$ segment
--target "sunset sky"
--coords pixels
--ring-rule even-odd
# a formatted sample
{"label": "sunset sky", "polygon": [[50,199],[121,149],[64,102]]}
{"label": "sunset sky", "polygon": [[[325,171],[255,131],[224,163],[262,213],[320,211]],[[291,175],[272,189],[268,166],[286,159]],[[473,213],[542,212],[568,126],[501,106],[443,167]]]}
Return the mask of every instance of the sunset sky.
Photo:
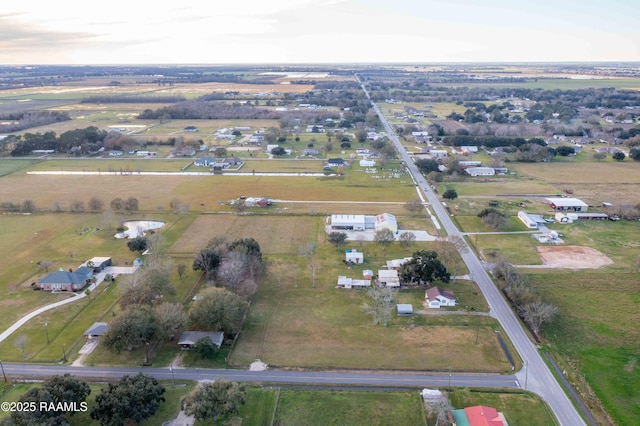
{"label": "sunset sky", "polygon": [[473,1],[469,0],[240,0],[227,1],[195,0],[166,3],[114,0],[108,2],[23,0],[3,4],[0,13],[0,64],[164,64],[385,62],[640,61],[640,0],[553,0],[522,1],[506,0]]}

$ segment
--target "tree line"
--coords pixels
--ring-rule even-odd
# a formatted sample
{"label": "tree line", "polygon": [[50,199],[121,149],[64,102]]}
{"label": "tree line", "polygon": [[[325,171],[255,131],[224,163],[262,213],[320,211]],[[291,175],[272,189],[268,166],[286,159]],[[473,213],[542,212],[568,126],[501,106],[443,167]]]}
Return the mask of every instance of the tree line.
{"label": "tree line", "polygon": [[57,111],[31,111],[29,112],[24,112],[0,115],[0,120],[11,122],[6,124],[0,124],[0,133],[9,133],[21,131],[29,128],[47,125],[53,123],[71,120],[71,118],[67,112]]}

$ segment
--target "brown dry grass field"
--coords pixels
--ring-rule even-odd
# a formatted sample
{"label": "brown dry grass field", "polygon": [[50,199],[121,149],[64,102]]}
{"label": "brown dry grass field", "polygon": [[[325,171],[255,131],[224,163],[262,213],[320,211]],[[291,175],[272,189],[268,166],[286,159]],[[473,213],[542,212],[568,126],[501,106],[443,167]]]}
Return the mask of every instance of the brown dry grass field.
{"label": "brown dry grass field", "polygon": [[293,217],[271,216],[207,215],[203,215],[198,217],[171,248],[172,253],[194,253],[205,247],[210,240],[216,237],[225,237],[230,240],[252,237],[260,244],[263,253],[270,255],[277,254],[297,255],[301,247],[310,240],[322,224],[322,218],[297,216]]}
{"label": "brown dry grass field", "polygon": [[613,261],[607,256],[594,248],[579,246],[538,246],[536,248],[544,264],[554,268],[583,269],[599,268],[613,264]]}

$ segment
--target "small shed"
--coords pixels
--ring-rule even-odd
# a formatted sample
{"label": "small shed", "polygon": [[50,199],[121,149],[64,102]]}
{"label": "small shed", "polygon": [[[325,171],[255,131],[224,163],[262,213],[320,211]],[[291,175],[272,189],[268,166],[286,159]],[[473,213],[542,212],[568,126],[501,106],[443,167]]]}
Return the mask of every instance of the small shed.
{"label": "small shed", "polygon": [[363,262],[363,253],[359,251],[358,253],[356,249],[347,249],[345,253],[345,260],[347,263],[362,264]]}
{"label": "small shed", "polygon": [[409,316],[413,315],[413,306],[410,304],[397,304],[397,310],[398,316]]}

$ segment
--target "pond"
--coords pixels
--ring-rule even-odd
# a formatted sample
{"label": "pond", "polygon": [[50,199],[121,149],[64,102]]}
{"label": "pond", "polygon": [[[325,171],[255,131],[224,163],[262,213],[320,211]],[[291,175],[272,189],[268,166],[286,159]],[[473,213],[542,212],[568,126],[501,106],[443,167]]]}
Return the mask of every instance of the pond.
{"label": "pond", "polygon": [[141,220],[137,220],[133,221],[127,221],[122,224],[126,231],[115,234],[115,238],[127,238],[131,239],[135,238],[139,236],[144,236],[146,231],[151,230],[158,229],[164,226],[165,222],[160,221]]}

